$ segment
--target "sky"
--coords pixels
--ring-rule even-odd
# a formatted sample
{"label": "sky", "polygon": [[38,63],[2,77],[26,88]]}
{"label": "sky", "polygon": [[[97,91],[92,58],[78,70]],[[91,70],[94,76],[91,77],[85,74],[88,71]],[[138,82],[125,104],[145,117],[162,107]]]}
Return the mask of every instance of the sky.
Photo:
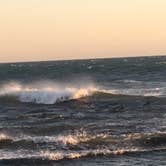
{"label": "sky", "polygon": [[129,56],[162,55],[166,55],[166,0],[0,0],[0,62],[33,61],[68,59],[101,58],[105,58]]}

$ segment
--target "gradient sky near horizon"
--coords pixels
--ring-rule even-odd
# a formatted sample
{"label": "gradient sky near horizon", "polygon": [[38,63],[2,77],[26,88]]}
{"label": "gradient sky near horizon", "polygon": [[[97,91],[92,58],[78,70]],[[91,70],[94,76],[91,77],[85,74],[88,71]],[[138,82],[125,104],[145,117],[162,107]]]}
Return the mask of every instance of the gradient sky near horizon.
{"label": "gradient sky near horizon", "polygon": [[45,60],[91,58],[116,57],[129,56],[162,55],[166,54],[166,0],[0,0],[0,62],[30,61]]}

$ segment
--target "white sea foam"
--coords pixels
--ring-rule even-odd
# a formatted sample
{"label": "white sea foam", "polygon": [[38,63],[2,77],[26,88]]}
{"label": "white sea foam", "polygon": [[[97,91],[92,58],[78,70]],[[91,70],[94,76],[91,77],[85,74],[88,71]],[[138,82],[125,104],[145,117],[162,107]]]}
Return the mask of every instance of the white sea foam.
{"label": "white sea foam", "polygon": [[[22,158],[30,159],[34,158],[35,159],[57,160],[68,159],[74,159],[88,156],[107,155],[122,155],[126,153],[144,152],[148,151],[159,150],[165,150],[165,146],[161,147],[156,147],[146,148],[135,146],[134,145],[130,147],[127,146],[117,147],[106,148],[98,148],[94,148],[94,147],[82,150],[65,150],[61,149],[57,150],[52,150],[42,149],[44,150],[39,149],[35,151],[33,150],[19,149],[21,150],[15,150],[9,151],[11,150],[1,149],[0,152],[0,160],[5,159],[24,159]],[[23,135],[25,136],[18,138],[13,138],[15,141],[24,140],[24,139],[32,141],[32,140],[37,143],[46,142],[54,142],[58,143],[58,146],[61,142],[64,145],[76,145],[80,143],[81,142],[86,142],[90,140],[92,140],[96,138],[109,139],[111,135],[104,134],[100,134],[93,136],[88,135],[86,132],[82,132],[84,133],[78,133],[66,135],[52,136],[46,136],[36,137]],[[138,133],[125,135],[125,134],[120,138],[123,138],[125,142],[126,141],[127,141],[144,138],[145,137],[149,138],[151,136],[158,134],[165,134],[165,132],[159,132],[157,133],[150,133],[142,134]],[[7,135],[3,134],[5,135],[2,135],[2,139],[6,139]],[[116,137],[113,139],[117,139]]]}
{"label": "white sea foam", "polygon": [[51,143],[56,143],[64,145],[76,145],[80,143],[81,142],[85,142],[93,138],[94,137],[90,136],[85,132],[77,133],[77,132],[74,134],[63,135],[51,136],[32,136],[24,135],[17,137],[14,138],[14,141],[22,141],[20,140],[32,141],[36,143],[42,143],[44,142],[49,143],[53,142]]}
{"label": "white sea foam", "polygon": [[140,88],[136,89],[138,88],[130,88],[126,89],[113,89],[105,90],[101,90],[101,92],[106,93],[114,94],[119,95],[124,95],[139,96],[156,96],[154,97],[164,96],[166,95],[164,91],[166,91],[162,88],[152,88],[148,89]]}
{"label": "white sea foam", "polygon": [[71,85],[63,84],[62,85],[48,82],[34,83],[30,85],[26,85],[19,83],[12,82],[6,84],[0,88],[0,96],[14,96],[18,98],[21,102],[29,102],[41,104],[53,104],[60,101],[64,101],[73,99],[77,99],[83,97],[91,95],[96,91],[104,93],[115,94],[145,96],[165,96],[166,92],[166,89],[162,88],[163,87],[157,88],[159,87],[146,89],[144,88],[131,88],[125,89],[121,88],[117,89],[100,88],[91,83],[83,85],[75,84]]}
{"label": "white sea foam", "polygon": [[13,142],[26,141],[33,141],[35,143],[54,143],[60,145],[66,146],[71,145],[78,145],[80,143],[84,143],[94,139],[99,138],[103,139],[109,136],[109,135],[101,133],[102,134],[91,135],[89,134],[85,131],[76,131],[75,133],[67,134],[61,135],[63,134],[58,135],[46,136],[35,136],[20,134],[22,135],[13,136],[9,136],[2,133],[1,135],[0,133],[0,139],[4,140],[9,139],[13,140]]}
{"label": "white sea foam", "polygon": [[23,158],[30,159],[39,159],[52,160],[59,161],[57,160],[68,159],[75,159],[88,156],[106,155],[112,155],[110,154],[117,155],[122,155],[126,153],[139,152],[151,151],[149,150],[134,148],[129,148],[123,149],[125,148],[115,150],[111,150],[106,148],[107,149],[94,149],[75,151],[62,151],[64,150],[56,151],[52,151],[44,150],[38,151],[20,150],[8,151],[4,150],[0,150],[0,160],[19,159],[25,159]]}
{"label": "white sea foam", "polygon": [[61,85],[50,83],[38,83],[30,85],[25,85],[18,83],[17,83],[11,82],[13,83],[9,83],[1,87],[0,92],[0,96],[14,96],[18,97],[19,100],[23,102],[30,102],[46,104],[53,104],[59,101],[63,101],[72,99],[76,99],[87,96],[91,95],[93,92],[97,90],[97,88],[93,85],[92,84],[83,86],[75,86]]}
{"label": "white sea foam", "polygon": [[11,150],[13,151],[5,150],[0,150],[0,160],[4,160],[15,159],[22,159],[27,158],[25,159],[35,158],[39,158],[41,153],[40,152],[36,152],[27,150]]}

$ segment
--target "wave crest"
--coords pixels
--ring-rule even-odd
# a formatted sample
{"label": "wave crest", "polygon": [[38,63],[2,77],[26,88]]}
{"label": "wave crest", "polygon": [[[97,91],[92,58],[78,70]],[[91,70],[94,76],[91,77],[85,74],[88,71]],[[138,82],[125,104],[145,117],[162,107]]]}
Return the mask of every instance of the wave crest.
{"label": "wave crest", "polygon": [[139,88],[117,89],[113,89],[102,87],[95,86],[95,85],[91,83],[86,83],[83,87],[82,83],[81,86],[79,83],[70,85],[66,84],[59,84],[47,82],[34,83],[29,85],[25,85],[20,83],[12,82],[11,82],[1,86],[0,91],[0,98],[3,98],[8,99],[4,101],[15,101],[40,104],[54,104],[58,102],[61,102],[74,99],[78,99],[82,97],[90,96],[97,93],[102,95],[106,94],[117,95],[138,96],[147,96],[164,97],[165,91],[163,88],[149,88],[151,89],[143,88]]}
{"label": "wave crest", "polygon": [[0,142],[3,141],[7,140],[11,140],[11,137],[3,133],[0,133]]}
{"label": "wave crest", "polygon": [[[53,143],[52,146],[54,150],[50,150],[46,148],[38,149],[37,151],[25,149],[19,150],[15,149],[14,151],[9,151],[5,149],[0,149],[0,159],[24,159],[22,158],[30,159],[35,158],[33,159],[52,160],[75,159],[77,158],[102,155],[102,156],[113,155],[121,155],[131,153],[138,153],[154,151],[161,150],[165,150],[166,148],[165,144],[166,132],[142,133],[136,133],[123,135],[119,136],[115,136],[108,134],[101,133],[101,134],[90,135],[84,131],[80,132],[66,135],[50,136],[27,136],[25,135],[19,138],[14,137],[10,137],[2,133],[1,134],[1,139],[6,141],[7,139],[11,139],[13,144],[11,148],[18,147],[18,144],[22,146],[27,142],[28,145],[33,142],[39,145],[47,143]],[[59,148],[55,149],[56,145],[60,146]],[[12,144],[8,144],[9,146]]]}
{"label": "wave crest", "polygon": [[8,96],[12,96],[17,97],[19,101],[24,102],[28,102],[40,104],[53,104],[57,102],[69,100],[73,99],[77,99],[83,97],[91,95],[95,91],[98,89],[93,86],[94,85],[78,86],[73,86],[75,87],[64,85],[62,86],[54,84],[50,84],[43,83],[45,84],[39,83],[41,84],[25,85],[21,84],[12,82],[1,87],[0,91],[0,95],[1,97]]}

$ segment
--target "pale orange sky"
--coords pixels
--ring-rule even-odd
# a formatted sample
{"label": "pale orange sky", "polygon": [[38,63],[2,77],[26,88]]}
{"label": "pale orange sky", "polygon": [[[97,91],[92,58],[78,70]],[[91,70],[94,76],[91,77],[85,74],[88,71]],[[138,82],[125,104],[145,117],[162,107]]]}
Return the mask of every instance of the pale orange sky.
{"label": "pale orange sky", "polygon": [[23,61],[50,60],[62,59],[97,58],[109,57],[130,56],[161,55],[166,54],[166,0],[3,0],[5,1],[0,0],[0,62]]}

